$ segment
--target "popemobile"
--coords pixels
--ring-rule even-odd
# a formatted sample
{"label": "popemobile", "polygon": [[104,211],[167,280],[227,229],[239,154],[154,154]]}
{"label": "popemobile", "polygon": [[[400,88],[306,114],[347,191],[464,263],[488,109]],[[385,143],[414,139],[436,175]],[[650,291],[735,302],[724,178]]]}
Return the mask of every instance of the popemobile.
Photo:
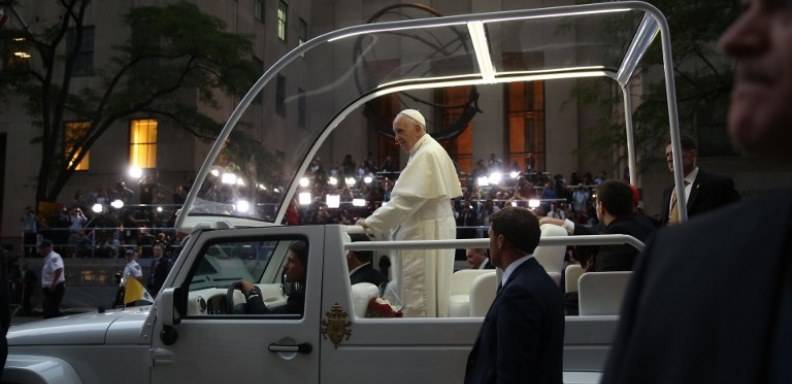
{"label": "popemobile", "polygon": [[[463,86],[487,86],[515,82],[600,77],[616,81],[624,96],[628,156],[631,182],[636,178],[630,83],[641,59],[654,42],[662,46],[674,164],[681,168],[679,133],[668,26],[664,16],[648,3],[629,1],[451,16],[368,24],[345,28],[316,37],[289,52],[264,72],[232,113],[207,155],[176,223],[187,236],[159,295],[152,304],[62,317],[12,327],[8,333],[9,355],[2,379],[12,383],[140,384],[145,383],[461,383],[467,358],[494,294],[498,274],[495,270],[458,271],[451,278],[450,317],[393,317],[395,309],[372,284],[350,284],[345,253],[350,250],[373,250],[486,248],[488,239],[419,241],[349,241],[348,234],[362,231],[361,227],[334,225],[289,226],[280,224],[298,193],[300,179],[326,138],[352,113],[370,101],[393,93]],[[598,383],[618,321],[618,310],[629,273],[583,273],[566,270],[566,291],[579,291],[581,316],[567,316],[564,338],[564,381],[568,383]],[[252,102],[260,95],[270,98],[278,76],[302,77],[306,85],[299,95],[285,95],[286,109],[299,104],[318,107],[300,121],[296,113],[286,115],[287,124],[251,124]],[[541,264],[558,282],[563,271],[554,260],[562,256],[566,245],[629,244],[641,250],[644,244],[626,235],[542,237],[536,253]],[[403,57],[411,57],[410,49],[422,49],[409,41],[430,34],[447,48],[443,62],[394,61],[388,70],[372,71],[363,67],[368,54],[400,48]],[[519,68],[504,65],[489,53],[493,45],[518,53],[544,52],[544,61]],[[608,26],[608,33],[592,33],[582,42],[572,33],[568,40],[549,44],[538,37],[542,31]],[[304,70],[333,57],[335,64],[322,73]],[[681,172],[675,172],[678,196],[684,196]],[[257,188],[234,188],[243,184]]]}

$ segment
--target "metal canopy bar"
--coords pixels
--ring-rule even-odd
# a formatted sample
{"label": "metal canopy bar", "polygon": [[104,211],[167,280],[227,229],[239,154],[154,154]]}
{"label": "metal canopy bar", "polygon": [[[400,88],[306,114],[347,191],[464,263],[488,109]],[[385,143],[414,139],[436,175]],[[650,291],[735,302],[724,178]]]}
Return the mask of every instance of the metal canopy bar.
{"label": "metal canopy bar", "polygon": [[643,18],[626,53],[618,71],[616,79],[622,87],[626,86],[644,55],[660,30],[659,26],[654,16],[649,14],[644,14]]}
{"label": "metal canopy bar", "polygon": [[[488,248],[490,244],[488,238],[482,239],[431,240],[409,241],[367,241],[348,243],[344,244],[344,249],[355,251],[410,250],[422,249]],[[625,244],[633,247],[640,251],[644,249],[644,244],[634,237],[627,235],[579,235],[581,236],[551,237],[542,237],[539,242],[539,246],[585,246],[620,245]]]}
{"label": "metal canopy bar", "polygon": [[[354,26],[330,32],[314,38],[290,51],[279,59],[265,71],[235,107],[206,157],[196,177],[194,185],[185,200],[185,208],[177,217],[176,227],[181,227],[198,196],[199,187],[203,185],[210,169],[242,115],[265,86],[271,82],[280,72],[315,48],[334,41],[356,36],[381,32],[454,26],[465,26],[469,23],[477,22],[482,24],[499,22],[616,13],[632,11],[642,11],[658,24],[663,43],[663,55],[666,74],[666,83],[672,143],[674,143],[674,163],[679,163],[677,150],[679,142],[674,80],[670,65],[671,52],[670,39],[667,22],[662,14],[656,7],[641,1],[625,1],[619,2],[587,4],[524,10],[506,11],[444,17],[416,19]],[[311,148],[298,170],[297,176],[303,173],[324,139],[352,109],[360,104],[358,99],[342,111],[325,126],[325,130]],[[284,201],[290,201],[296,190],[297,184],[293,178],[288,186]],[[587,71],[568,73],[562,78],[601,76]],[[274,222],[281,222],[285,214],[288,204],[283,204],[278,211]],[[398,92],[400,87],[394,87],[390,89],[381,89],[368,95]],[[643,45],[636,43],[634,51],[637,55],[630,62],[640,59]],[[508,81],[528,81],[537,79],[529,75],[520,79],[513,77]],[[657,33],[652,31],[651,24],[646,22],[646,35],[652,36]],[[627,65],[623,63],[625,79],[629,79]],[[452,86],[456,84],[437,84],[433,87]],[[677,189],[680,189],[681,174],[677,180]],[[682,211],[681,218],[686,220],[686,212]],[[501,76],[496,76],[496,83]]]}
{"label": "metal canopy bar", "polygon": [[493,82],[495,77],[495,70],[491,60],[486,34],[482,22],[476,21],[467,24],[470,36],[474,49],[482,79],[487,82]]}
{"label": "metal canopy bar", "polygon": [[399,31],[413,29],[442,27],[464,25],[469,22],[476,21],[484,23],[489,23],[564,17],[627,12],[636,10],[651,11],[654,7],[640,1],[626,1],[624,2],[585,4],[522,10],[491,12],[468,15],[449,16],[434,18],[427,18],[369,24],[348,27],[317,37],[317,39],[325,39],[329,42],[365,34]]}

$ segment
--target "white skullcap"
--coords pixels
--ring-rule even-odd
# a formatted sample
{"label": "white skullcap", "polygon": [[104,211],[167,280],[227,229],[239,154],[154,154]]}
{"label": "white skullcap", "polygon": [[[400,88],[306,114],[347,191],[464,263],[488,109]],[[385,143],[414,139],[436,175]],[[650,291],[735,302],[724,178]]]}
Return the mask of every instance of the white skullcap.
{"label": "white skullcap", "polygon": [[406,116],[412,119],[417,122],[426,130],[426,122],[424,117],[421,112],[415,109],[405,109],[398,113],[396,117],[396,121],[400,116]]}

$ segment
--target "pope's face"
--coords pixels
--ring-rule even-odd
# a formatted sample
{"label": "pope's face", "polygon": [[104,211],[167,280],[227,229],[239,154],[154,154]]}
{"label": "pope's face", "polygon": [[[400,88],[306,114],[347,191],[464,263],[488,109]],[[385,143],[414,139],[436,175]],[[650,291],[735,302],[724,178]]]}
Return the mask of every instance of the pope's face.
{"label": "pope's face", "polygon": [[792,97],[792,15],[792,3],[778,0],[750,0],[745,11],[721,37],[720,44],[725,53],[736,61],[736,69],[728,121],[730,135],[734,144],[745,152],[767,156],[790,156],[788,147],[792,142],[792,109],[788,106]]}
{"label": "pope's face", "polygon": [[404,152],[409,152],[417,142],[423,136],[423,131],[420,126],[415,121],[408,117],[401,116],[393,123],[393,130],[396,142]]}

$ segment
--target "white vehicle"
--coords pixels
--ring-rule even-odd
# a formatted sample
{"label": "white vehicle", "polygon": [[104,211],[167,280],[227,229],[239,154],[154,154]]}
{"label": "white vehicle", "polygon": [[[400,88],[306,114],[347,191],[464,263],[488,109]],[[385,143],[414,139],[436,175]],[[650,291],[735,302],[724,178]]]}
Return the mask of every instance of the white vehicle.
{"label": "white vehicle", "polygon": [[[153,306],[69,316],[12,327],[8,335],[10,351],[3,378],[13,383],[288,383],[460,383],[464,376],[466,358],[482,323],[480,315],[433,318],[367,318],[361,304],[368,300],[350,285],[345,255],[347,249],[459,248],[487,246],[487,240],[345,243],[344,232],[355,229],[337,225],[281,226],[289,205],[298,192],[299,179],[328,135],[354,110],[367,101],[394,92],[465,85],[485,85],[509,82],[600,76],[618,81],[625,96],[626,110],[630,112],[629,82],[641,57],[658,35],[664,52],[669,112],[676,175],[681,175],[678,126],[667,24],[660,11],[643,2],[611,2],[598,4],[500,12],[360,25],[319,36],[291,51],[266,71],[241,101],[209,153],[179,217],[177,226],[193,229]],[[305,63],[325,61],[335,52],[351,53],[353,45],[362,44],[361,56],[413,34],[446,30],[453,39],[464,39],[452,70],[430,63],[419,78],[399,66],[374,77],[351,81],[359,59],[354,57],[343,73],[330,74],[337,80],[326,83],[327,73],[314,80]],[[533,28],[564,27],[580,22],[622,26],[626,36],[612,35],[582,43],[573,38],[564,48],[583,49],[593,43],[600,56],[590,55],[583,61],[548,54],[542,67],[505,70],[488,55],[495,27],[514,39]],[[597,383],[617,325],[618,295],[608,310],[566,318],[564,354],[564,380],[568,383]],[[304,308],[301,313],[253,314],[242,311],[243,296],[234,286],[240,280],[253,281],[260,289],[266,306],[276,309],[287,301],[280,278],[289,245],[297,239],[308,243]],[[285,125],[260,125],[243,117],[254,99],[280,74],[308,76],[302,97],[286,95],[284,103],[341,106],[314,110],[303,123],[289,116]],[[629,243],[641,249],[641,243],[626,236],[583,236],[564,238],[542,238],[540,245]],[[626,115],[631,177],[635,176],[631,114]],[[522,51],[550,49],[539,41],[527,39],[519,47]],[[290,149],[274,157],[276,148]]]}

